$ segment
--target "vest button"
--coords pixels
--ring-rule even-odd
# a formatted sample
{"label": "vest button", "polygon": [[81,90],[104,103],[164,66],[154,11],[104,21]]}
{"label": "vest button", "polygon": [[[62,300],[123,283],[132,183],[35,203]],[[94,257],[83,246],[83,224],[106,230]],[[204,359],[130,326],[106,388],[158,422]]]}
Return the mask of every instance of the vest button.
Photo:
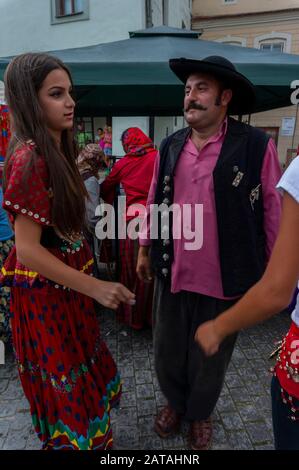
{"label": "vest button", "polygon": [[162,274],[166,277],[168,274],[168,269],[167,268],[163,268],[162,270]]}
{"label": "vest button", "polygon": [[170,186],[165,186],[165,188],[163,190],[164,193],[170,192],[171,189]]}
{"label": "vest button", "polygon": [[169,177],[168,175],[164,177],[164,182],[166,183],[170,182],[171,179],[170,176]]}
{"label": "vest button", "polygon": [[165,200],[164,198],[162,202],[165,204],[169,204],[170,202],[171,201],[167,198],[165,198]]}
{"label": "vest button", "polygon": [[164,241],[163,239],[163,246],[168,246],[170,244],[170,240],[169,239],[165,239]]}
{"label": "vest button", "polygon": [[166,261],[169,259],[169,255],[166,253],[164,253],[163,256],[163,260]]}

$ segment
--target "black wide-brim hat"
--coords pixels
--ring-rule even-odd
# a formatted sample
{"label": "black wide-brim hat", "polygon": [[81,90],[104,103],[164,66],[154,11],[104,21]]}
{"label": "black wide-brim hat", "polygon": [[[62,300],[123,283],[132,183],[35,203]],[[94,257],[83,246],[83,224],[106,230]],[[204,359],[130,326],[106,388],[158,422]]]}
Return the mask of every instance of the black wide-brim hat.
{"label": "black wide-brim hat", "polygon": [[239,115],[254,113],[256,99],[255,90],[253,85],[245,76],[238,72],[233,64],[226,58],[219,56],[210,56],[202,60],[199,60],[183,58],[176,58],[170,59],[169,64],[170,68],[181,81],[185,83],[190,75],[197,73],[204,73],[212,76],[224,83],[225,87],[232,89],[232,98],[228,106],[228,114]]}

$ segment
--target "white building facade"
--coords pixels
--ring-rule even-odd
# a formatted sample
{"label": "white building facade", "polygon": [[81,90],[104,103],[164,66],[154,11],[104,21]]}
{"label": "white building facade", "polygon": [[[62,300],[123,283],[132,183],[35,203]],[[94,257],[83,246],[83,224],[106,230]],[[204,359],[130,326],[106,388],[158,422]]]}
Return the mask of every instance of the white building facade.
{"label": "white building facade", "polygon": [[190,29],[192,1],[188,0],[0,0],[0,11],[1,24],[0,33],[0,57],[8,56],[30,51],[46,51],[87,46],[129,38],[129,32],[152,26],[166,25],[180,28],[185,27]]}

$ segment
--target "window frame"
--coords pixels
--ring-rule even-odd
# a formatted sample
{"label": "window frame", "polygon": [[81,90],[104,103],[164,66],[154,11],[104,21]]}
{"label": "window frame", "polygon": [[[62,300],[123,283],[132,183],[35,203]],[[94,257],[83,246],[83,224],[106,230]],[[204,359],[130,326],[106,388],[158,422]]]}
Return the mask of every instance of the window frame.
{"label": "window frame", "polygon": [[[261,42],[260,43],[260,50],[268,50],[271,52],[275,51],[274,50],[273,46],[278,45],[282,46],[279,52],[284,52],[285,46],[286,45],[285,41],[277,42],[269,42],[263,41]],[[270,46],[269,48],[265,48],[264,46]]]}
{"label": "window frame", "polygon": [[[83,5],[83,1],[82,4],[82,10],[78,11],[76,11],[76,0],[70,0],[71,2],[71,13],[65,13],[65,4],[66,0],[56,0],[55,5],[56,6],[55,11],[56,9],[55,14],[56,18],[66,17],[67,16],[71,16],[84,13]],[[59,14],[57,11],[59,7]]]}
{"label": "window frame", "polygon": [[62,14],[60,9],[64,0],[51,0],[51,25],[62,23],[85,20],[89,20],[89,0],[81,0],[82,6],[82,11],[74,11],[75,5],[75,0],[71,0],[73,13]]}
{"label": "window frame", "polygon": [[215,42],[219,42],[225,44],[236,43],[238,44],[231,44],[237,46],[237,45],[241,47],[246,47],[247,43],[247,39],[246,38],[228,35],[227,36],[220,38],[216,39]]}
{"label": "window frame", "polygon": [[254,48],[261,50],[261,44],[266,44],[283,43],[284,47],[282,53],[291,53],[291,45],[292,35],[289,33],[275,32],[271,31],[273,32],[265,34],[255,37],[254,40]]}

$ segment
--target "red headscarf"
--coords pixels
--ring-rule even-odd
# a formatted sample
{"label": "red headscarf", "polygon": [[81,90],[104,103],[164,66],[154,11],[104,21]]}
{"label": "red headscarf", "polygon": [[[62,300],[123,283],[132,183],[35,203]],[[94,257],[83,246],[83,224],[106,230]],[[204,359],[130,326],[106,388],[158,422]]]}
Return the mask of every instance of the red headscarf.
{"label": "red headscarf", "polygon": [[155,149],[154,145],[152,141],[142,130],[137,127],[132,127],[124,131],[121,138],[122,144],[125,151],[127,155],[137,156],[141,156],[153,151]]}

